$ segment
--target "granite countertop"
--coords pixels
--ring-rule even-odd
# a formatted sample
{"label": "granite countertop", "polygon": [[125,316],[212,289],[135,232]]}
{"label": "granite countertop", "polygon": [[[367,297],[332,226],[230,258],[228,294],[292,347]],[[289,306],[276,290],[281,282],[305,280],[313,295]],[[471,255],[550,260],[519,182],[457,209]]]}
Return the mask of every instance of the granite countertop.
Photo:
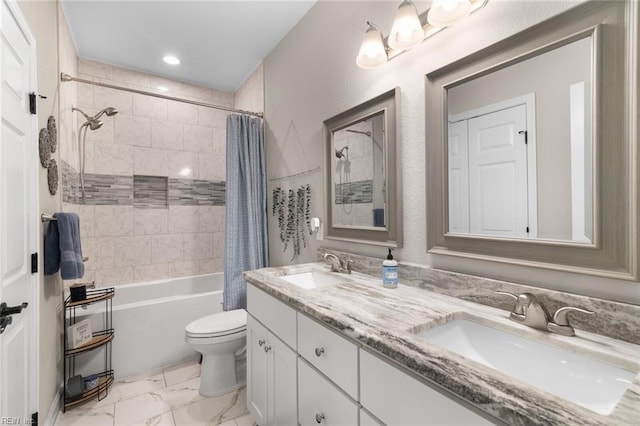
{"label": "granite countertop", "polygon": [[371,350],[387,357],[406,369],[441,386],[491,415],[509,424],[518,425],[532,424],[635,425],[640,417],[640,373],[635,379],[611,414],[604,416],[555,396],[507,375],[432,344],[412,334],[410,330],[430,328],[456,318],[466,318],[535,340],[571,350],[634,372],[640,371],[640,346],[633,344],[578,330],[575,337],[567,337],[533,329],[510,321],[506,311],[401,284],[395,290],[382,287],[379,279],[355,272],[351,275],[335,274],[345,278],[343,283],[307,291],[277,277],[289,274],[314,270],[328,271],[326,264],[318,263],[268,268],[244,272],[245,279],[259,288]]}

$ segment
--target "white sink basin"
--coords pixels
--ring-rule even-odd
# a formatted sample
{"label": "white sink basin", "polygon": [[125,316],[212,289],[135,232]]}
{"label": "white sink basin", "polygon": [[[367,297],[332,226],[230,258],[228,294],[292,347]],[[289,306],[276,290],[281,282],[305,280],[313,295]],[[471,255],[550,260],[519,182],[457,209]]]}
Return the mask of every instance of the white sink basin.
{"label": "white sink basin", "polygon": [[600,414],[607,415],[611,413],[637,374],[572,352],[524,338],[501,330],[463,319],[455,319],[447,323],[429,330],[415,333],[419,337],[475,361],[500,371],[550,393]]}
{"label": "white sink basin", "polygon": [[303,272],[281,276],[279,278],[304,289],[313,289],[325,287],[345,282],[344,277],[334,273],[325,272],[313,270],[311,271]]}

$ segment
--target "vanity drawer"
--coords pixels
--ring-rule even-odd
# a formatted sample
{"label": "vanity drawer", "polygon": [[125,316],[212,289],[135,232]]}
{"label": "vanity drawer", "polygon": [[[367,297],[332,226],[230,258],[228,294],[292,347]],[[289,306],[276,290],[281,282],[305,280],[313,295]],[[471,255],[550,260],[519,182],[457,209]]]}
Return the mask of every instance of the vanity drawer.
{"label": "vanity drawer", "polygon": [[323,425],[358,425],[358,418],[359,406],[302,359],[298,358],[298,374],[299,422],[300,426]]}
{"label": "vanity drawer", "polygon": [[358,346],[306,316],[298,312],[298,352],[308,361],[354,399],[358,400]]}
{"label": "vanity drawer", "polygon": [[296,349],[296,311],[292,308],[251,284],[247,284],[247,311],[268,328],[291,348]]}
{"label": "vanity drawer", "polygon": [[454,399],[452,395],[430,387],[368,352],[360,350],[360,371],[361,405],[386,424],[391,425],[445,424],[454,425],[489,425],[494,424]]}

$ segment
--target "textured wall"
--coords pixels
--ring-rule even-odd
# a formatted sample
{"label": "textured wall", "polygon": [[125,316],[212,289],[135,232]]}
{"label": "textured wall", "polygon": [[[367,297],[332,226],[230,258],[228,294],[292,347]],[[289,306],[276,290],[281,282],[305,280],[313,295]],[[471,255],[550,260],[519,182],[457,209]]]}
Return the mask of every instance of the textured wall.
{"label": "textured wall", "polygon": [[[399,260],[551,288],[617,300],[640,302],[636,284],[553,271],[430,255],[426,253],[425,138],[425,74],[554,15],[575,5],[576,1],[521,1],[513,2],[492,0],[485,8],[459,24],[432,37],[416,48],[397,57],[384,66],[371,70],[362,70],[355,65],[355,58],[368,20],[375,22],[388,34],[398,2],[354,1],[342,2],[320,1],[265,59],[265,102],[268,172],[270,177],[278,177],[299,170],[304,166],[312,168],[322,166],[322,124],[324,120],[397,86],[401,89],[400,155],[402,164],[402,190],[404,247],[395,253]],[[344,250],[383,258],[385,252],[383,248],[370,245],[332,241],[318,242],[314,240],[296,262],[314,261],[319,246]],[[306,175],[304,180],[311,184],[313,196],[312,215],[323,218],[323,175],[319,172]],[[276,265],[289,263],[290,256],[282,253],[282,246],[277,237],[277,223],[271,216],[269,220],[271,263]],[[418,10],[423,11],[429,5],[418,1]],[[276,184],[270,181],[270,189]]]}

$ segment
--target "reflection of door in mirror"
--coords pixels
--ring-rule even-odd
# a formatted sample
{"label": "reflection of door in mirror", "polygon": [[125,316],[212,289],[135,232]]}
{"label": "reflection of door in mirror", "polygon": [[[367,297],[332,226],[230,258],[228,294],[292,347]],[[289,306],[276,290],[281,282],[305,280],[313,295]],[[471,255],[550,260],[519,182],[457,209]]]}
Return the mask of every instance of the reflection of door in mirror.
{"label": "reflection of door in mirror", "polygon": [[593,202],[593,150],[591,134],[592,118],[592,39],[588,37],[528,59],[466,81],[447,89],[449,128],[448,159],[449,233],[497,236],[511,238],[527,238],[590,242],[593,234],[592,206]]}
{"label": "reflection of door in mirror", "polygon": [[385,186],[384,163],[384,112],[381,112],[333,133],[333,146],[335,154],[332,158],[334,179],[334,205],[333,226],[385,227]]}

